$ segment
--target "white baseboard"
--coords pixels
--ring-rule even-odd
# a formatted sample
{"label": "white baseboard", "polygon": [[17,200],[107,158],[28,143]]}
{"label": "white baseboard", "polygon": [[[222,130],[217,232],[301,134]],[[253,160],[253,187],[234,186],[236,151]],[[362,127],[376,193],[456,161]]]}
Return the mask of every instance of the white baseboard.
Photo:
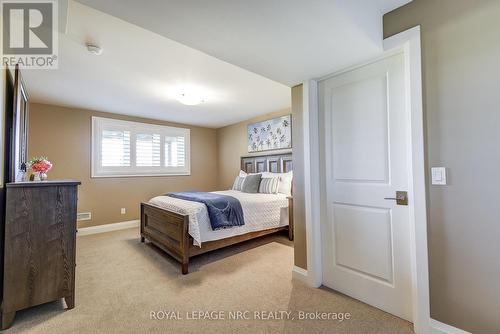
{"label": "white baseboard", "polygon": [[471,333],[452,326],[446,324],[438,321],[431,318],[430,321],[430,326],[432,330],[432,334],[471,334]]}
{"label": "white baseboard", "polygon": [[292,277],[305,283],[309,283],[308,274],[307,270],[297,266],[294,266],[292,272]]}
{"label": "white baseboard", "polygon": [[139,227],[140,223],[140,220],[131,220],[133,221],[128,221],[117,223],[101,225],[82,228],[79,228],[78,231],[77,236],[81,236],[107,232],[125,229]]}

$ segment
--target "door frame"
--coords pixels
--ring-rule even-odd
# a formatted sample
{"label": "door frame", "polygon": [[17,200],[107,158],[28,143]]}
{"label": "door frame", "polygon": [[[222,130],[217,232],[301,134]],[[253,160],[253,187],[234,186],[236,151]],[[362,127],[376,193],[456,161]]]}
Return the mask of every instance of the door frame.
{"label": "door frame", "polygon": [[306,233],[307,251],[307,282],[314,287],[320,287],[323,281],[322,260],[321,232],[320,191],[320,177],[319,126],[318,83],[325,79],[367,64],[390,55],[402,52],[405,60],[406,105],[410,112],[408,137],[409,171],[409,189],[410,241],[413,317],[414,329],[416,333],[431,333],[427,237],[426,181],[425,180],[424,132],[423,115],[421,56],[421,37],[420,26],[417,26],[383,40],[384,55],[367,63],[346,69],[330,75],[303,83],[303,112],[305,199]]}

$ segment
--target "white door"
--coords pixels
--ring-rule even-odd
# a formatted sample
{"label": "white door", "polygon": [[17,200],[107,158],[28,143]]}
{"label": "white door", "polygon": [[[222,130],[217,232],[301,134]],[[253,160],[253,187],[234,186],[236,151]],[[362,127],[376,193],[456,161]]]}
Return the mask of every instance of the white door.
{"label": "white door", "polygon": [[325,167],[324,173],[322,236],[323,279],[324,285],[407,320],[412,320],[412,306],[409,211],[408,206],[397,204],[395,200],[385,199],[396,197],[396,191],[408,191],[408,151],[407,134],[409,127],[409,115],[405,103],[404,59],[402,54],[397,54],[319,82],[320,127],[324,127],[321,134]]}

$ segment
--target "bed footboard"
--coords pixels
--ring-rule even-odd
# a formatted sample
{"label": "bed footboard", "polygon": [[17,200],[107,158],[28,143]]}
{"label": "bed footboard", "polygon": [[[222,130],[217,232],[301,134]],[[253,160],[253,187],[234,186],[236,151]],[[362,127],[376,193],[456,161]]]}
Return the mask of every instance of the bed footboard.
{"label": "bed footboard", "polygon": [[173,257],[181,263],[182,274],[188,274],[189,254],[189,237],[188,233],[189,219],[189,215],[183,215],[168,211],[154,205],[147,203],[141,203],[141,223],[140,227],[141,239],[142,243],[147,239]]}
{"label": "bed footboard", "polygon": [[201,248],[192,245],[192,238],[188,235],[189,219],[189,215],[184,215],[173,212],[152,204],[146,203],[141,203],[141,223],[140,227],[141,243],[147,239],[155,245],[160,248],[175,259],[181,264],[181,270],[184,275],[188,273],[189,257],[196,256],[217,249],[237,243],[286,230],[291,241],[293,238],[293,206],[292,198],[289,198],[289,208],[291,208],[289,218],[289,225],[265,230],[257,231],[217,240],[204,242]]}

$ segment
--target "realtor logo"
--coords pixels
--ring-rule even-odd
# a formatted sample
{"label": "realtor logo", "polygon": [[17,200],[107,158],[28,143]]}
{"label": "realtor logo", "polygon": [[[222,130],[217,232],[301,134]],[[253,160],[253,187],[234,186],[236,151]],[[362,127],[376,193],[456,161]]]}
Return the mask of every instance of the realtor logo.
{"label": "realtor logo", "polygon": [[7,66],[12,67],[19,63],[20,68],[30,69],[53,69],[57,68],[57,39],[58,35],[57,24],[57,3],[51,0],[39,1],[21,1],[1,0],[2,12],[2,66]]}

